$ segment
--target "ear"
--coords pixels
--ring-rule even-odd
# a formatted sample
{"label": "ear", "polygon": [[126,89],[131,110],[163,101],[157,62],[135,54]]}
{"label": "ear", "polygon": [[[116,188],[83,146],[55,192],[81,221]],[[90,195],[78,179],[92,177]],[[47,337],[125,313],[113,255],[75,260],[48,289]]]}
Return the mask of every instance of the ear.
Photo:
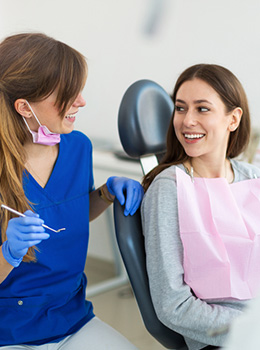
{"label": "ear", "polygon": [[30,109],[26,100],[24,99],[18,99],[14,102],[14,106],[17,112],[22,116],[26,118],[30,118],[32,117],[32,113]]}
{"label": "ear", "polygon": [[238,107],[231,112],[231,121],[229,125],[229,131],[231,132],[235,131],[238,127],[240,123],[241,118],[243,114],[243,112],[242,108]]}

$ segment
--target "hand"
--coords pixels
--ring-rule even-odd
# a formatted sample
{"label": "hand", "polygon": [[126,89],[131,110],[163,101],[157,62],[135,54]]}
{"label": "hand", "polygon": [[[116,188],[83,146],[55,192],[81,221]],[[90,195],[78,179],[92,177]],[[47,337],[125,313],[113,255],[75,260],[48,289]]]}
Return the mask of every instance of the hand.
{"label": "hand", "polygon": [[143,188],[139,182],[125,177],[117,177],[113,176],[113,177],[108,178],[106,185],[109,192],[117,198],[121,205],[125,205],[124,215],[127,216],[128,214],[133,215],[139,207],[141,203],[144,193]]}
{"label": "hand", "polygon": [[39,244],[42,240],[47,239],[51,236],[46,233],[42,225],[45,222],[41,219],[40,219],[38,214],[36,214],[29,210],[24,213],[27,216],[23,217],[19,217],[9,220],[6,232],[7,240],[3,243],[2,247],[2,251],[5,258],[9,263],[15,267],[19,265],[22,260],[23,256],[27,253],[29,247]]}

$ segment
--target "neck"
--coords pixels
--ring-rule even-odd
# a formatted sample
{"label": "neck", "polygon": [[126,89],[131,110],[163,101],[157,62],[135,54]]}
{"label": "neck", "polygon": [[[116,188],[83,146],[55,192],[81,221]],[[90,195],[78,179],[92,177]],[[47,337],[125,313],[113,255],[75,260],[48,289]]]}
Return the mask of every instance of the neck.
{"label": "neck", "polygon": [[220,162],[216,163],[217,162],[210,162],[204,163],[201,159],[197,158],[190,158],[188,162],[186,162],[185,166],[188,170],[189,174],[191,175],[191,177],[193,172],[193,177],[214,178],[226,178],[229,183],[233,182],[234,176],[233,171],[229,160],[225,159]]}
{"label": "neck", "polygon": [[25,167],[30,174],[31,174],[41,187],[45,187],[51,174],[58,156],[59,147],[58,145],[52,146],[48,146],[37,144],[33,144],[25,146],[26,156],[26,160]]}
{"label": "neck", "polygon": [[36,157],[39,158],[47,156],[45,155],[56,154],[57,152],[57,151],[59,148],[58,144],[53,146],[45,145],[34,143],[32,142],[31,138],[24,144],[24,148],[26,152],[27,156],[27,158],[32,158]]}

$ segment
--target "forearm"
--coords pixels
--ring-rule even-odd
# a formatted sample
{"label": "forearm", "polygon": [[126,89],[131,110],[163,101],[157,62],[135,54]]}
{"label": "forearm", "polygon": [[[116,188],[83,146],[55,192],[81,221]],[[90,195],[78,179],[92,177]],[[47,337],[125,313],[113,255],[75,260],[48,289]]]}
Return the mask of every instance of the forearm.
{"label": "forearm", "polygon": [[[106,184],[105,184],[100,187],[94,191],[89,194],[89,199],[90,203],[89,208],[89,220],[91,221],[95,219],[101,214],[112,204],[114,200],[114,196],[111,195],[107,189]],[[100,191],[102,187],[101,196],[100,195]]]}
{"label": "forearm", "polygon": [[2,246],[0,246],[0,285],[3,282],[13,269],[14,267],[7,262],[4,257],[2,253]]}
{"label": "forearm", "polygon": [[[160,320],[170,328],[186,337],[198,342],[217,346],[221,346],[225,343],[226,332],[217,334],[218,330],[222,330],[227,328],[237,316],[241,315],[241,307],[239,303],[235,304],[216,301],[207,302],[194,296],[188,285],[183,282],[183,274],[181,273],[176,260],[172,254],[172,260],[170,263],[165,261],[160,261],[157,256],[152,256],[160,268],[157,269],[154,265],[150,267],[148,274],[150,282],[151,294],[156,312]],[[212,337],[211,334],[216,332],[216,336]]]}

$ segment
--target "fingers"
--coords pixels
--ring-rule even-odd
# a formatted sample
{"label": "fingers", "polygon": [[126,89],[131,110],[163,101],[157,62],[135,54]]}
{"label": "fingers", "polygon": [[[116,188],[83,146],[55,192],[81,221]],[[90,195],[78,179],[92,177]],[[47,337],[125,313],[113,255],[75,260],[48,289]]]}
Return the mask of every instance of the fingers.
{"label": "fingers", "polygon": [[[106,185],[108,190],[112,195],[116,195],[115,184],[116,183],[118,183],[118,180],[119,178],[115,176],[112,176],[107,179]],[[120,183],[120,180],[119,181]]]}
{"label": "fingers", "polygon": [[41,240],[35,240],[31,241],[27,241],[27,247],[29,248],[33,246],[37,245],[43,241]]}
{"label": "fingers", "polygon": [[115,196],[122,206],[125,202],[124,190],[125,188],[125,178],[123,177],[119,177],[113,176],[109,178],[108,179],[106,183],[107,188],[110,193]]}
{"label": "fingers", "polygon": [[126,201],[124,215],[126,216],[130,214],[131,215],[133,215],[139,207],[141,203],[143,195],[143,189],[137,182],[138,186],[135,186],[136,182],[133,182],[130,186],[126,188]]}
{"label": "fingers", "polygon": [[17,267],[21,263],[23,256],[27,253],[28,249],[33,246],[38,244],[44,240],[48,239],[50,236],[47,232],[46,234],[44,227],[42,226],[44,222],[39,216],[31,211],[26,211],[24,217],[17,217],[9,220],[6,232],[7,239],[2,246],[4,246],[3,254],[5,258],[12,266]]}
{"label": "fingers", "polygon": [[[41,241],[47,239],[51,236],[46,233],[44,227],[41,225],[45,222],[38,216],[31,212],[31,216],[20,217],[11,219],[9,222],[8,227],[6,233],[12,247],[20,246],[27,247],[37,244]],[[27,214],[28,210],[26,213]]]}
{"label": "fingers", "polygon": [[[31,224],[32,225],[27,224],[29,225],[21,225],[17,226],[13,232],[13,236],[12,238],[10,237],[11,240],[16,240],[22,242],[35,241],[39,241],[48,239],[51,236],[47,233],[45,233],[45,229],[42,226],[42,224],[36,226]],[[41,223],[44,220],[40,220]],[[33,245],[37,243],[32,244]]]}
{"label": "fingers", "polygon": [[19,240],[22,241],[26,242],[27,241],[39,241],[48,239],[50,236],[49,234],[44,232],[45,233],[20,233],[19,236]]}
{"label": "fingers", "polygon": [[138,195],[138,194],[135,188],[128,188],[126,191],[126,200],[124,214],[126,216],[130,215],[128,214],[131,213],[132,213],[132,209],[133,209],[136,199]]}
{"label": "fingers", "polygon": [[28,210],[24,212],[24,215],[30,217],[35,217],[39,218],[39,214],[35,213],[30,210]]}
{"label": "fingers", "polygon": [[124,205],[125,203],[124,187],[125,186],[121,186],[121,185],[117,187],[116,186],[114,193],[115,191],[115,195],[121,205]]}
{"label": "fingers", "polygon": [[119,201],[121,205],[125,205],[124,215],[133,215],[139,207],[141,203],[143,195],[143,189],[139,182],[128,178],[122,177],[110,177],[107,181],[106,185],[110,193],[116,196],[117,200]]}
{"label": "fingers", "polygon": [[137,193],[135,201],[134,200],[133,205],[130,211],[130,215],[132,216],[137,211],[140,206],[143,196],[143,191],[140,191],[140,188],[137,192],[136,190]]}
{"label": "fingers", "polygon": [[49,238],[51,236],[50,235],[44,232],[45,233],[20,233],[13,235],[9,240],[8,238],[11,255],[15,258],[19,258],[23,256],[27,253],[28,248],[29,248],[36,245]]}
{"label": "fingers", "polygon": [[32,232],[44,232],[42,225],[45,222],[37,216],[26,216],[24,217],[20,217],[14,218],[9,221],[9,226],[11,226],[20,230],[23,232],[30,232],[32,229]]}

